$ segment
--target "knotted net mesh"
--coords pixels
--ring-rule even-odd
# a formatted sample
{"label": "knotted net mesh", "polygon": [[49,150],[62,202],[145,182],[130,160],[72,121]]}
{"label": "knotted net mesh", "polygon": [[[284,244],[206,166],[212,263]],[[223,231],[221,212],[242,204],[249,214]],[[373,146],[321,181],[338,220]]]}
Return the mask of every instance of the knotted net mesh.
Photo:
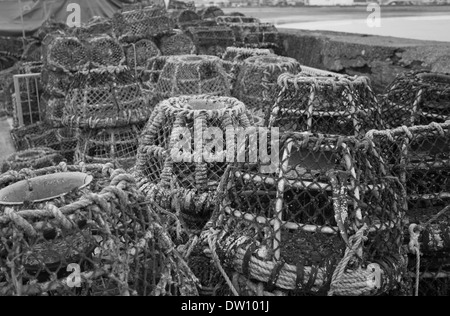
{"label": "knotted net mesh", "polygon": [[0,176],[0,187],[9,184],[0,191],[2,204],[12,201],[17,204],[8,206],[0,205],[0,228],[4,237],[0,242],[0,262],[4,268],[0,273],[0,295],[62,296],[161,295],[198,295],[196,279],[176,249],[156,213],[145,205],[143,195],[136,190],[133,178],[122,170],[113,170],[110,165],[82,165],[70,166],[62,164],[58,166],[33,171],[23,170],[17,173],[7,173]]}

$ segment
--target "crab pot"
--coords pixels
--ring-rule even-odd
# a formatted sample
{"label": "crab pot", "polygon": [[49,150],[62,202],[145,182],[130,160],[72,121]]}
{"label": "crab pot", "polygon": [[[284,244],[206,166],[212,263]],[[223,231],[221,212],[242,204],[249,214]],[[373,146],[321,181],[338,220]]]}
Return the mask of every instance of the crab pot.
{"label": "crab pot", "polygon": [[145,69],[149,59],[156,57],[161,55],[161,52],[154,42],[150,40],[143,39],[135,43],[130,44],[126,45],[124,49],[125,49],[127,64],[128,67],[135,72],[135,76],[139,77]]}
{"label": "crab pot", "polygon": [[[201,229],[210,214],[216,190],[223,174],[229,163],[234,162],[234,157],[225,157],[227,143],[225,142],[227,129],[246,128],[251,126],[243,103],[233,98],[202,95],[169,98],[159,103],[142,133],[140,139],[135,172],[139,182],[139,189],[148,196],[152,196],[163,207],[167,209],[176,209],[175,203],[180,202],[182,215],[189,229]],[[215,141],[210,136],[208,140],[205,131],[214,129],[220,133],[214,136]]]}
{"label": "crab pot", "polygon": [[27,168],[37,169],[56,165],[60,163],[64,158],[56,151],[50,148],[41,147],[39,148],[34,148],[21,151],[14,153],[7,157],[4,161],[0,163],[0,174],[6,172],[10,170],[14,170],[18,171],[22,169]]}
{"label": "crab pot", "polygon": [[[4,237],[0,242],[0,261],[2,268],[0,275],[0,295],[104,296],[131,295],[197,295],[196,281],[178,251],[169,251],[174,246],[167,233],[152,210],[143,204],[144,198],[136,189],[133,177],[120,170],[113,170],[111,165],[87,164],[73,166],[62,164],[56,167],[34,170],[33,174],[23,171],[15,174],[7,173],[0,177],[0,181],[10,181],[9,185],[0,190],[0,228]],[[80,278],[73,277],[75,272]]]}
{"label": "crab pot", "polygon": [[223,67],[228,75],[231,83],[232,83],[232,90],[236,89],[235,88],[236,80],[244,61],[248,58],[256,56],[266,56],[272,54],[270,50],[266,49],[249,48],[233,47],[227,47],[225,52],[222,57],[223,63]]}
{"label": "crab pot", "polygon": [[142,92],[140,84],[136,81],[132,72],[122,67],[111,69],[92,69],[88,71],[78,73],[75,77],[72,85],[66,95],[64,112],[63,117],[63,125],[68,126],[84,128],[101,128],[127,126],[125,125],[134,124],[147,120],[152,109],[150,107],[145,96]]}
{"label": "crab pot", "polygon": [[225,15],[225,14],[222,9],[216,6],[209,6],[205,8],[198,11],[198,13],[202,20],[213,20],[217,17]]}
{"label": "crab pot", "polygon": [[221,16],[216,18],[218,25],[226,26],[232,29],[235,37],[237,45],[266,45],[267,43],[278,44],[279,40],[279,36],[278,31],[274,25],[269,23],[261,23],[259,19],[251,17],[233,16]]}
{"label": "crab pot", "polygon": [[195,44],[189,36],[183,33],[179,33],[172,35],[168,35],[161,38],[159,46],[163,55],[183,55],[194,54],[196,50]]}
{"label": "crab pot", "polygon": [[112,20],[114,32],[119,39],[127,41],[128,40],[132,41],[137,39],[150,38],[168,34],[173,32],[174,24],[173,20],[169,16],[164,8],[158,7],[147,7],[142,9],[126,11],[127,12],[116,12],[114,15]]}
{"label": "crab pot", "polygon": [[298,74],[301,70],[300,64],[296,60],[292,58],[273,55],[274,56],[256,56],[245,59],[237,77],[238,84],[232,92],[232,95],[245,103],[248,109],[257,111],[267,119],[270,114],[271,109],[277,98],[278,89],[277,80],[282,73],[288,72],[294,74]]}
{"label": "crab pot", "polygon": [[223,96],[228,96],[230,93],[230,85],[226,74],[221,64],[221,60],[218,57],[212,56],[181,55],[183,56],[173,56],[168,59],[160,75],[156,88],[156,92],[160,100],[181,95],[188,95],[205,94]]}
{"label": "crab pot", "polygon": [[185,32],[187,35],[191,37],[194,43],[197,48],[197,53],[205,55],[212,55],[220,57],[223,55],[227,47],[234,46],[235,40],[234,34],[230,28],[225,26],[216,26],[212,25],[210,26],[206,26],[188,27]]}
{"label": "crab pot", "polygon": [[387,89],[383,101],[383,114],[386,128],[394,128],[402,126],[426,125],[434,122],[443,123],[450,118],[450,74],[437,73],[421,71],[419,72],[412,72],[398,76],[390,85]]}
{"label": "crab pot", "polygon": [[138,125],[132,125],[124,127],[104,129],[89,129],[80,132],[80,141],[78,144],[76,151],[76,161],[81,161],[87,163],[114,163],[115,166],[120,166],[121,168],[128,169],[134,166],[138,147],[138,141],[140,133],[143,127],[143,123]]}
{"label": "crab pot", "polygon": [[303,73],[296,75],[286,73],[279,77],[280,92],[272,108],[270,116],[270,126],[277,127],[286,131],[304,131],[316,133],[363,137],[369,130],[382,127],[381,109],[367,77],[352,77],[344,76],[334,77],[330,76],[326,77],[310,75]]}
{"label": "crab pot", "polygon": [[398,278],[405,267],[405,261],[401,250],[403,239],[404,212],[402,208],[405,198],[398,183],[387,175],[383,164],[375,150],[368,141],[358,141],[353,138],[335,137],[305,133],[288,133],[282,135],[277,152],[272,145],[272,154],[279,155],[278,169],[268,170],[262,165],[244,166],[231,171],[226,183],[219,211],[213,214],[210,224],[217,233],[212,240],[223,263],[234,281],[234,286],[241,295],[257,294],[310,295],[374,295],[387,293],[398,285]]}
{"label": "crab pot", "polygon": [[88,48],[85,45],[78,37],[61,34],[50,34],[45,37],[42,46],[44,47],[43,56],[44,68],[48,68],[52,70],[58,70],[66,72],[75,72],[86,68],[89,64],[90,60]]}

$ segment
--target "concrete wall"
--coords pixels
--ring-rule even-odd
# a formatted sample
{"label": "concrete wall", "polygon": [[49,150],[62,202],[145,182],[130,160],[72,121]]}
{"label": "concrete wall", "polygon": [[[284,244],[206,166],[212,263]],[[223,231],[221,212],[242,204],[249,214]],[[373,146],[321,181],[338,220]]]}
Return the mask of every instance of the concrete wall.
{"label": "concrete wall", "polygon": [[281,30],[281,42],[287,56],[295,58],[305,65],[351,75],[365,75],[371,78],[373,86],[377,92],[382,92],[389,83],[399,74],[410,70],[425,69],[437,72],[445,72],[450,73],[450,43],[423,41],[386,37],[331,32],[319,31],[287,30]]}

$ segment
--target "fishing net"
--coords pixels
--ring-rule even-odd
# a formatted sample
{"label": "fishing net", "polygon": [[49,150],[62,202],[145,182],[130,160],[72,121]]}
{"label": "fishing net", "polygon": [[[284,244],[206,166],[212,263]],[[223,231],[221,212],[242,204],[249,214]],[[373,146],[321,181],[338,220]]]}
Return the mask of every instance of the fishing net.
{"label": "fishing net", "polygon": [[207,94],[212,95],[226,96],[230,94],[230,85],[226,74],[221,65],[221,61],[218,57],[212,56],[180,55],[182,56],[172,56],[167,60],[158,80],[156,91],[160,100],[181,95]]}
{"label": "fishing net", "polygon": [[159,46],[163,55],[184,55],[193,54],[197,51],[194,43],[191,38],[187,35],[183,33],[179,33],[177,34],[165,36],[161,38]]}
{"label": "fishing net", "polygon": [[228,46],[233,46],[235,42],[235,38],[233,33],[231,29],[225,26],[200,26],[196,27],[188,27],[185,33],[191,37],[197,49],[197,54],[212,55],[221,57],[225,51]]}
{"label": "fishing net", "polygon": [[227,47],[225,52],[222,57],[223,63],[223,67],[229,77],[230,81],[232,85],[232,89],[235,89],[236,80],[244,61],[248,58],[256,56],[271,55],[271,51],[267,49],[257,49],[245,48],[230,46],[232,47]]}
{"label": "fishing net", "polygon": [[280,161],[274,169],[266,169],[267,161],[231,169],[222,189],[218,194],[221,198],[219,209],[215,212],[202,237],[208,244],[211,252],[220,258],[221,267],[227,272],[233,293],[244,295],[379,295],[393,291],[402,286],[400,279],[405,273],[406,259],[402,249],[405,197],[398,179],[390,176],[378,154],[369,141],[358,141],[353,138],[335,137],[305,133],[287,133],[282,136],[278,149],[272,141],[271,150],[272,158],[279,155]]}
{"label": "fishing net", "polygon": [[[170,98],[163,101],[156,107],[140,138],[135,172],[139,180],[139,188],[152,200],[165,209],[172,209],[180,215],[185,223],[185,227],[194,230],[200,229],[208,219],[212,206],[215,191],[223,173],[228,164],[234,162],[234,141],[231,145],[223,143],[227,134],[238,128],[248,128],[250,123],[243,103],[233,98],[201,95]],[[230,146],[225,161],[225,146]],[[191,149],[195,147],[195,154]],[[235,140],[228,135],[230,139]]]}
{"label": "fishing net", "polygon": [[[450,222],[450,215],[448,208],[450,196],[450,122],[440,124],[435,122],[428,125],[422,125],[410,127],[401,127],[389,130],[378,130],[370,131],[367,136],[372,139],[385,161],[389,163],[389,167],[395,175],[399,178],[407,193],[408,203],[408,216],[411,223],[416,225],[418,229],[410,230],[410,236],[413,243],[410,247],[412,259],[411,261],[413,273],[417,273],[415,265],[418,261],[422,279],[420,283],[422,288],[420,294],[431,295],[431,287],[436,286],[435,294],[450,294],[448,285],[449,277],[450,257],[448,253],[450,248],[448,230],[448,226]],[[416,250],[424,254],[419,260],[414,256]],[[445,283],[443,288],[439,283]]]}
{"label": "fishing net", "polygon": [[404,74],[397,77],[386,90],[383,107],[383,117],[385,122],[386,128],[395,128],[401,126],[426,125],[432,122],[443,123],[450,118],[450,74],[435,73],[422,71],[418,72],[417,71]]}
{"label": "fishing net", "polygon": [[155,212],[145,205],[144,196],[136,190],[133,177],[121,170],[115,170],[109,165],[85,165],[69,166],[63,163],[56,167],[34,170],[23,170],[17,173],[5,173],[0,178],[0,185],[10,183],[0,191],[0,226],[3,238],[0,242],[0,260],[2,268],[0,275],[0,295],[65,296],[134,296],[197,295],[197,281],[171,240]]}
{"label": "fishing net", "polygon": [[38,169],[46,167],[58,165],[64,158],[56,151],[50,148],[41,147],[39,148],[34,148],[21,151],[14,153],[9,156],[2,162],[0,162],[0,174],[12,170],[18,171],[25,168],[29,168]]}
{"label": "fishing net", "polygon": [[259,112],[259,115],[267,120],[267,116],[276,100],[279,89],[277,83],[278,77],[285,72],[296,74],[301,71],[300,64],[295,59],[287,57],[275,56],[256,56],[245,59],[240,67],[240,71],[237,77],[239,84],[235,84],[235,88],[232,92],[232,95],[240,100],[246,105],[248,109]]}
{"label": "fishing net", "polygon": [[101,35],[87,39],[86,46],[88,47],[90,58],[91,64],[93,67],[120,66],[124,64],[126,60],[124,51],[122,47],[119,42],[115,39],[107,35]]}
{"label": "fishing net", "polygon": [[364,136],[368,131],[382,126],[381,117],[381,109],[367,77],[320,77],[307,75],[303,73],[296,75],[286,73],[279,76],[278,81],[280,91],[270,113],[266,112],[266,117],[270,114],[270,125],[278,127],[283,131],[304,131],[316,133],[350,136]]}
{"label": "fishing net", "polygon": [[124,40],[129,40],[155,37],[166,34],[172,33],[174,25],[173,20],[168,15],[164,8],[156,7],[147,7],[142,9],[123,12],[116,12],[113,17],[113,28],[117,37]]}
{"label": "fishing net", "polygon": [[250,45],[263,46],[269,43],[278,44],[279,40],[279,36],[278,31],[274,25],[269,23],[261,23],[259,19],[251,17],[233,16],[221,16],[216,18],[218,25],[226,26],[233,30],[237,45]]}
{"label": "fishing net", "polygon": [[93,128],[116,127],[142,122],[147,120],[150,114],[151,110],[143,93],[140,85],[133,76],[132,72],[122,67],[110,67],[101,69],[93,69],[86,71],[77,73],[70,88],[66,94],[65,107],[63,114],[63,124],[66,126],[75,126],[83,128],[88,127]]}
{"label": "fishing net", "polygon": [[139,136],[144,124],[123,127],[104,129],[93,129],[85,130],[80,132],[80,141],[76,150],[76,160],[85,162],[86,163],[108,163],[112,162],[115,166],[126,169],[133,167],[135,163],[138,146],[138,142]]}

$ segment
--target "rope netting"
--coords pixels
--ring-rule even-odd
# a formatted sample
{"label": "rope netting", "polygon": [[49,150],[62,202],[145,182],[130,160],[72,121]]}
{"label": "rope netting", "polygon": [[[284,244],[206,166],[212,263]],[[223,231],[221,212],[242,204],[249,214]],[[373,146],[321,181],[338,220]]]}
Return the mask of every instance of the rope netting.
{"label": "rope netting", "polygon": [[328,136],[305,133],[284,133],[278,150],[272,143],[271,156],[279,156],[281,161],[273,171],[265,169],[265,163],[247,164],[237,168],[232,168],[221,193],[220,206],[213,215],[202,236],[208,243],[211,252],[219,255],[222,268],[227,272],[231,289],[241,295],[378,295],[397,290],[402,286],[400,279],[405,274],[406,260],[402,249],[405,195],[397,180],[389,175],[379,155],[368,140],[358,141],[353,138]]}
{"label": "rope netting", "polygon": [[185,33],[191,37],[197,49],[197,54],[212,55],[221,57],[225,51],[228,46],[234,46],[235,38],[232,30],[225,26],[212,26],[208,26],[188,27],[185,32]]}
{"label": "rope netting", "polygon": [[93,128],[116,127],[138,123],[146,120],[149,116],[152,110],[147,101],[146,94],[143,94],[140,84],[136,80],[132,72],[122,67],[110,67],[106,68],[93,69],[77,73],[66,95],[65,106],[63,113],[63,124],[67,126],[88,127]]}
{"label": "rope netting", "polygon": [[44,147],[37,147],[39,148],[34,148],[16,152],[8,156],[7,158],[0,162],[0,174],[4,173],[10,170],[20,171],[21,169],[28,168],[38,169],[41,168],[58,165],[64,158],[56,151],[50,148]]}
{"label": "rope netting", "polygon": [[386,125],[386,128],[395,128],[401,126],[426,125],[432,122],[443,123],[450,118],[450,74],[436,73],[421,71],[415,71],[400,75],[393,81],[387,89],[383,101],[383,114]]}
{"label": "rope netting", "polygon": [[183,218],[188,228],[200,230],[209,218],[216,189],[228,164],[234,162],[234,157],[224,156],[227,152],[226,146],[229,146],[228,153],[233,155],[234,145],[225,144],[226,133],[234,131],[234,129],[250,127],[250,123],[243,103],[233,98],[201,95],[170,98],[163,101],[156,107],[140,138],[135,172],[139,180],[139,189],[163,208],[175,211]]}
{"label": "rope netting", "polygon": [[163,55],[183,55],[194,54],[196,51],[196,47],[194,43],[191,38],[187,35],[183,33],[177,33],[177,34],[165,36],[161,38],[159,46],[160,50]]}
{"label": "rope netting", "polygon": [[221,64],[221,59],[215,56],[199,55],[182,55],[178,56],[172,56],[168,58],[160,75],[157,84],[156,92],[161,100],[171,97],[183,95],[205,94],[225,96],[230,95],[230,85],[226,74]]}
{"label": "rope netting", "polygon": [[410,246],[411,254],[410,266],[413,274],[419,273],[421,279],[419,293],[425,295],[450,295],[449,279],[450,280],[449,232],[450,215],[448,209],[450,194],[450,122],[440,124],[435,122],[428,125],[421,125],[409,127],[404,126],[395,129],[370,131],[367,135],[373,141],[394,175],[398,177],[406,190],[408,201],[408,216],[411,223],[419,227],[415,230],[410,230],[409,234],[414,247]]}
{"label": "rope netting", "polygon": [[258,112],[261,117],[265,118],[267,124],[268,115],[273,105],[277,99],[278,89],[277,81],[279,76],[286,72],[296,74],[301,71],[301,67],[298,61],[292,58],[273,55],[270,56],[258,56],[250,57],[244,60],[237,77],[239,84],[235,84],[234,90],[232,91],[232,95],[242,101],[246,105],[248,109]]}
{"label": "rope netting", "polygon": [[78,37],[67,35],[63,33],[48,34],[43,42],[43,59],[44,65],[49,71],[57,69],[67,72],[74,71],[78,71],[87,68],[90,61],[88,49]]}
{"label": "rope netting", "polygon": [[229,77],[230,82],[232,85],[232,89],[235,89],[236,80],[244,61],[248,58],[256,56],[266,56],[272,54],[270,50],[266,49],[249,48],[245,48],[230,46],[232,47],[227,47],[225,52],[222,57],[223,63],[223,67]]}
{"label": "rope netting", "polygon": [[89,296],[121,295],[129,296],[197,295],[197,280],[174,245],[156,213],[144,203],[144,196],[136,190],[134,178],[122,170],[114,170],[111,165],[92,164],[68,165],[63,163],[58,166],[35,170],[25,169],[19,172],[0,175],[0,187],[9,184],[0,191],[0,228],[4,237],[0,242],[0,260],[2,267],[0,274],[0,295]]}
{"label": "rope netting", "polygon": [[141,72],[141,80],[144,88],[152,92],[152,93],[156,91],[157,84],[166,63],[170,56],[156,56],[158,57],[149,58],[142,74]]}
{"label": "rope netting", "polygon": [[173,33],[174,23],[164,8],[158,7],[145,7],[145,8],[123,12],[116,12],[113,17],[112,22],[114,31],[117,37],[122,40],[133,40],[145,38],[150,38],[166,34]]}
{"label": "rope netting", "polygon": [[310,75],[303,73],[296,75],[286,73],[279,76],[278,80],[279,92],[276,101],[271,109],[267,109],[265,115],[270,117],[270,126],[278,127],[283,131],[292,131],[351,136],[363,136],[370,130],[382,127],[381,116],[381,109],[367,77],[350,77],[346,76],[332,77],[325,77]]}
{"label": "rope netting", "polygon": [[136,125],[131,125],[123,127],[104,129],[91,129],[80,131],[78,145],[76,151],[76,160],[88,163],[114,163],[114,165],[121,168],[128,169],[135,165],[138,146],[138,140],[144,124],[140,124]]}
{"label": "rope netting", "polygon": [[145,39],[135,42],[137,43],[132,43],[125,46],[125,50],[127,65],[133,72],[134,70],[136,78],[141,78],[146,68],[149,59],[161,55],[161,52],[155,43],[150,40]]}
{"label": "rope netting", "polygon": [[272,23],[261,23],[259,19],[251,17],[231,16],[221,16],[216,18],[218,25],[226,26],[232,29],[236,40],[236,45],[240,46],[251,45],[261,46],[262,47],[271,44],[278,45],[279,41],[279,36],[277,28]]}

